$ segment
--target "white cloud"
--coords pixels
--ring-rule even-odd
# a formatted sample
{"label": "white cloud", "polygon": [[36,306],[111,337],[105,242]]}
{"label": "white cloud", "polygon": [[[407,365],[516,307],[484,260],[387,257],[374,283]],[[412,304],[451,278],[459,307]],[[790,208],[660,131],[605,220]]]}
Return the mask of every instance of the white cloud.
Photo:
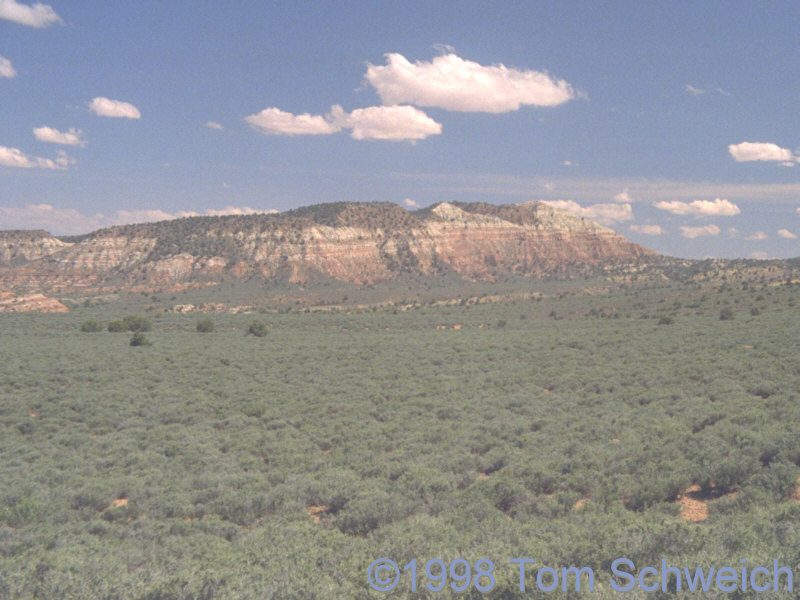
{"label": "white cloud", "polygon": [[200,216],[239,215],[278,212],[273,210],[259,210],[248,207],[235,207],[231,206],[221,209],[207,209],[201,212],[183,211],[172,213],[158,209],[128,210],[119,210],[108,216],[98,213],[94,215],[85,215],[73,209],[65,208],[57,208],[47,204],[40,204],[23,207],[8,207],[0,206],[0,229],[42,229],[59,234],[72,234],[85,233],[105,227],[124,224],[159,221],[192,216]]}
{"label": "white cloud", "polygon": [[768,259],[769,257],[768,253],[763,251],[753,251],[750,256],[755,259],[764,260],[764,259]]}
{"label": "white cloud", "polygon": [[765,232],[761,231],[757,231],[745,237],[745,240],[752,241],[760,241],[764,240],[768,238],[768,236]]}
{"label": "white cloud", "polygon": [[704,226],[696,227],[681,226],[682,237],[693,239],[699,237],[714,236],[719,235],[720,229],[715,225],[708,225]]}
{"label": "white cloud", "polygon": [[16,148],[11,148],[0,145],[0,165],[8,167],[19,168],[38,168],[56,170],[60,170],[65,169],[76,162],[67,156],[63,151],[58,151],[55,159],[44,158],[28,155]]}
{"label": "white cloud", "polygon": [[743,143],[729,145],[728,149],[731,155],[737,162],[760,161],[775,161],[784,162],[794,160],[790,150],[783,148],[773,143],[753,142],[741,142]]}
{"label": "white cloud", "polygon": [[351,137],[358,140],[370,139],[383,140],[415,140],[424,139],[429,136],[441,134],[442,126],[426,115],[423,111],[411,106],[378,106],[352,110],[349,114],[344,111],[341,106],[336,105],[331,108],[329,118],[337,127],[352,130]]}
{"label": "white cloud", "polygon": [[567,210],[582,217],[594,220],[605,225],[610,225],[617,222],[632,220],[633,216],[631,204],[605,203],[590,205],[585,207],[572,200],[556,200],[554,201],[546,201],[546,203],[561,209]]}
{"label": "white cloud", "polygon": [[696,200],[691,202],[673,201],[664,201],[656,202],[653,206],[660,209],[679,215],[710,216],[732,216],[740,214],[740,210],[738,206],[725,199],[718,198],[712,201]]}
{"label": "white cloud", "polygon": [[646,224],[640,225],[633,225],[629,226],[629,230],[638,233],[646,235],[662,235],[666,232],[662,227],[658,225]]}
{"label": "white cloud", "polygon": [[36,28],[41,28],[53,24],[62,22],[62,20],[57,14],[52,7],[37,2],[32,6],[21,4],[14,0],[0,0],[0,19],[5,19]]}
{"label": "white cloud", "polygon": [[787,239],[797,239],[798,236],[790,231],[786,229],[781,229],[777,231],[778,236]]}
{"label": "white cloud", "polygon": [[73,128],[66,132],[61,132],[54,128],[44,126],[33,129],[34,136],[41,141],[64,145],[85,147],[87,142],[81,138],[82,132],[81,130]]}
{"label": "white cloud", "polygon": [[244,117],[246,122],[263,133],[273,135],[285,135],[289,136],[300,135],[315,135],[335,133],[341,129],[328,122],[323,116],[317,115],[313,116],[307,113],[296,115],[272,107],[267,108],[256,114]]}
{"label": "white cloud", "polygon": [[356,109],[350,113],[345,112],[341,106],[334,105],[327,116],[305,114],[295,115],[273,107],[265,109],[257,114],[248,116],[244,119],[253,127],[268,135],[322,135],[336,133],[344,129],[350,129],[352,138],[360,140],[368,139],[387,140],[417,140],[441,133],[441,125],[429,117],[422,111],[411,106],[380,106]]}
{"label": "white cloud", "polygon": [[207,121],[205,124],[206,127],[211,129],[220,130],[224,129],[222,125],[220,123],[213,121]]}
{"label": "white cloud", "polygon": [[47,204],[40,204],[23,207],[8,207],[0,206],[0,229],[43,229],[57,233],[85,233],[103,226],[100,216],[90,217],[84,215],[73,209],[59,209]]}
{"label": "white cloud", "polygon": [[737,228],[733,227],[732,227],[727,230],[728,237],[736,237],[740,232]]}
{"label": "white cloud", "polygon": [[0,56],[0,78],[14,78],[17,74],[17,72],[13,66],[10,60],[1,55]]}
{"label": "white cloud", "polygon": [[564,166],[570,167],[573,166],[577,166],[577,164],[569,160],[565,160],[561,163],[563,167]]}
{"label": "white cloud", "polygon": [[625,190],[613,196],[613,202],[624,203],[631,203],[632,200],[627,190]]}
{"label": "white cloud", "polygon": [[463,59],[452,53],[437,56],[430,62],[411,62],[397,52],[385,55],[388,64],[381,66],[369,64],[364,78],[375,88],[385,105],[408,104],[443,108],[454,111],[500,113],[518,110],[521,105],[556,106],[576,97],[576,93],[566,81],[553,79],[547,73],[506,67],[502,64],[487,66]]}
{"label": "white cloud", "polygon": [[689,84],[685,85],[685,90],[689,93],[695,96],[703,95],[707,92],[704,89],[695,87]]}
{"label": "white cloud", "polygon": [[117,118],[140,119],[141,115],[140,111],[133,105],[129,103],[110,99],[103,97],[96,97],[88,103],[90,110],[99,116]]}
{"label": "white cloud", "polygon": [[407,198],[403,200],[403,204],[407,207],[412,208],[418,208],[419,204],[414,200],[409,198]]}

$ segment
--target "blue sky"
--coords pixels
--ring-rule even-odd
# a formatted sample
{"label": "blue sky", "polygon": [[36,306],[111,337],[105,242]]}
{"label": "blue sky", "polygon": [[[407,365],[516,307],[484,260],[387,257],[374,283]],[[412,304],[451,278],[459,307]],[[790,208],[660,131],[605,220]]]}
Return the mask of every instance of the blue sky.
{"label": "blue sky", "polygon": [[544,199],[604,223],[630,239],[667,254],[689,257],[787,257],[800,255],[800,33],[800,4],[793,2],[561,2],[557,3],[401,2],[110,1],[57,1],[47,4],[0,0],[0,229],[43,228],[55,233],[80,233],[111,224],[198,214],[279,210],[329,201],[392,201],[412,209],[443,201],[517,202]]}

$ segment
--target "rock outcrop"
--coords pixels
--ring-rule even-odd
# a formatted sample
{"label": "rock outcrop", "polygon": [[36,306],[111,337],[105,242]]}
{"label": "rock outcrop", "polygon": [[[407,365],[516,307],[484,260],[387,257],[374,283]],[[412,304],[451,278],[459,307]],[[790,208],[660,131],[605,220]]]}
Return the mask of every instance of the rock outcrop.
{"label": "rock outcrop", "polygon": [[57,300],[38,293],[18,296],[7,292],[0,292],[0,312],[69,312],[69,308]]}
{"label": "rock outcrop", "polygon": [[0,289],[21,292],[69,293],[90,290],[197,287],[228,278],[247,279],[255,277],[303,283],[321,276],[357,284],[370,284],[408,274],[431,276],[454,273],[470,279],[490,280],[503,275],[533,276],[578,274],[615,265],[627,265],[655,256],[652,251],[632,243],[610,229],[544,203],[532,202],[499,206],[479,203],[443,203],[412,213],[392,203],[339,203],[310,206],[279,214],[188,218],[161,222],[114,227],[94,232],[69,245],[43,232],[0,232],[4,258],[0,264]]}

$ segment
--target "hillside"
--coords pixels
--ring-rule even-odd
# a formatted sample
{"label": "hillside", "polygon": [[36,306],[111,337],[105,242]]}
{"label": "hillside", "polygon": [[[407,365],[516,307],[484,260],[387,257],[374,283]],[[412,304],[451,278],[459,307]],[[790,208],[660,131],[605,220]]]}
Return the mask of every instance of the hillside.
{"label": "hillside", "polygon": [[182,289],[233,279],[279,280],[302,284],[323,277],[359,285],[391,280],[404,275],[436,276],[453,273],[467,279],[490,281],[500,275],[538,276],[582,274],[598,268],[636,263],[655,254],[603,226],[540,202],[502,205],[443,203],[412,213],[393,203],[338,203],[309,206],[278,214],[187,218],[161,222],[120,226],[95,231],[68,244],[43,232],[0,232],[0,285],[6,291],[57,293],[142,289]]}

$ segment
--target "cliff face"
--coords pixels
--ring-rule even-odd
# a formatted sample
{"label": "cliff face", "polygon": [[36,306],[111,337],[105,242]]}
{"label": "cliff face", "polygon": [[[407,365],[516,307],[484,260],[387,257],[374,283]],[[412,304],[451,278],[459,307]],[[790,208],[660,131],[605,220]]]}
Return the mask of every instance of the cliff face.
{"label": "cliff face", "polygon": [[0,232],[0,284],[5,291],[73,293],[82,289],[136,289],[167,287],[174,289],[217,281],[223,277],[281,279],[302,283],[319,274],[349,283],[364,284],[391,279],[403,274],[437,275],[451,270],[469,279],[490,279],[503,274],[534,276],[584,271],[588,269],[635,262],[655,254],[626,240],[611,230],[546,204],[534,202],[509,205],[442,203],[431,208],[411,213],[394,204],[322,204],[280,214],[219,217],[200,217],[98,230],[73,244],[66,244],[42,232]]}
{"label": "cliff face", "polygon": [[61,241],[42,230],[0,231],[0,268],[22,264],[59,252],[70,245]]}

